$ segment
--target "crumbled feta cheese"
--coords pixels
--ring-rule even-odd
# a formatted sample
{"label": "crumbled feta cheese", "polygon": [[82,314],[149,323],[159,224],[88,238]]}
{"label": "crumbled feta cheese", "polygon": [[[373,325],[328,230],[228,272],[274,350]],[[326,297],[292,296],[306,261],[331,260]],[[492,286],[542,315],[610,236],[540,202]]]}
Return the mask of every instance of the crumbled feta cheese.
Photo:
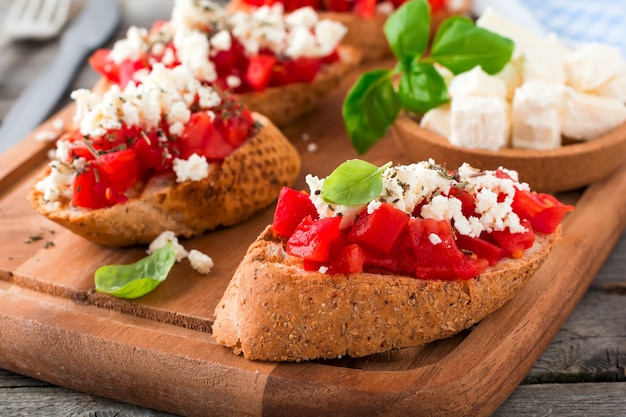
{"label": "crumbled feta cheese", "polygon": [[116,41],[109,55],[109,56],[116,64],[120,64],[127,60],[132,61],[137,61],[147,54],[149,46],[147,41],[148,35],[147,29],[134,26],[131,26],[127,31],[125,38]]}
{"label": "crumbled feta cheese", "polygon": [[393,13],[395,9],[395,7],[393,3],[389,1],[384,1],[376,4],[376,12],[379,14],[385,15],[389,15]]}
{"label": "crumbled feta cheese", "polygon": [[198,272],[202,274],[207,274],[211,271],[214,266],[214,262],[211,257],[197,250],[193,249],[189,252],[188,256],[191,266]]}
{"label": "crumbled feta cheese", "polygon": [[164,246],[169,242],[172,242],[177,262],[179,262],[188,256],[189,253],[184,248],[179,242],[174,232],[172,231],[163,231],[157,238],[151,242],[147,251],[148,255],[153,253]]}
{"label": "crumbled feta cheese", "polygon": [[204,156],[200,156],[196,154],[192,154],[187,160],[175,158],[173,162],[173,168],[177,178],[177,182],[194,181],[198,181],[208,176],[209,170],[209,164]]}
{"label": "crumbled feta cheese", "polygon": [[81,134],[95,137],[104,135],[108,129],[120,129],[123,123],[129,126],[137,126],[146,130],[158,128],[164,116],[170,125],[170,133],[177,135],[181,133],[183,125],[187,123],[191,114],[190,108],[198,95],[200,107],[207,108],[218,106],[221,101],[218,94],[210,87],[202,85],[185,66],[179,66],[169,70],[161,64],[155,64],[153,70],[143,79],[141,84],[129,83],[123,91],[115,84],[101,97],[86,90],[77,90],[71,94],[77,103],[76,121],[80,124]]}
{"label": "crumbled feta cheese", "polygon": [[321,274],[325,274],[327,273],[329,268],[326,266],[323,265],[319,267],[318,272],[323,273]]}
{"label": "crumbled feta cheese", "polygon": [[430,233],[428,237],[430,242],[434,245],[436,245],[442,243],[442,240],[440,236],[434,233]]}
{"label": "crumbled feta cheese", "polygon": [[49,142],[53,141],[58,138],[58,133],[52,130],[40,130],[42,131],[38,131],[33,138],[37,141],[45,142]]}
{"label": "crumbled feta cheese", "polygon": [[318,15],[312,7],[307,6],[297,9],[293,12],[287,15],[284,20],[287,26],[294,27],[300,26],[304,27],[308,29],[312,29],[318,21]]}
{"label": "crumbled feta cheese", "polygon": [[[503,230],[508,228],[511,233],[520,233],[526,231],[519,218],[512,210],[512,203],[516,190],[529,190],[528,184],[518,182],[518,172],[499,168],[510,178],[502,178],[493,171],[480,171],[467,164],[460,166],[453,176],[431,160],[409,165],[388,167],[383,173],[383,189],[379,197],[367,204],[367,212],[371,214],[385,202],[413,216],[416,207],[421,204],[419,215],[423,218],[430,218],[438,220],[450,220],[458,233],[478,238],[483,231]],[[306,180],[310,190],[310,198],[321,218],[333,217],[343,213],[341,228],[352,225],[356,215],[363,210],[364,205],[354,206],[343,206],[326,202],[320,193],[325,180],[308,174]],[[461,188],[474,195],[476,200],[476,215],[467,217],[463,214],[461,201],[455,197],[448,197],[451,187]]]}
{"label": "crumbled feta cheese", "polygon": [[63,119],[57,118],[58,119],[54,119],[52,123],[52,128],[56,130],[63,130],[65,127],[65,123]]}
{"label": "crumbled feta cheese", "polygon": [[226,83],[229,88],[234,89],[240,86],[242,82],[240,77],[239,77],[235,75],[230,75],[226,77]]}
{"label": "crumbled feta cheese", "polygon": [[231,49],[232,43],[232,39],[230,33],[226,30],[221,30],[221,31],[212,36],[210,40],[210,45],[218,51],[227,51]]}

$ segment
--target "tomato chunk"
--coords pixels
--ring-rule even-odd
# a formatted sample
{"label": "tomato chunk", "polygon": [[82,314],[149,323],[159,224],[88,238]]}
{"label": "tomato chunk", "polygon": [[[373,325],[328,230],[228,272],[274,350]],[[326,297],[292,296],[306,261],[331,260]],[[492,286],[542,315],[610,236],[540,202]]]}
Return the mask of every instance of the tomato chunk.
{"label": "tomato chunk", "polygon": [[282,236],[287,237],[291,236],[303,219],[308,216],[314,219],[318,217],[317,211],[310,199],[308,194],[300,192],[288,187],[283,187],[278,198],[273,220],[272,227],[274,232]]}
{"label": "tomato chunk", "polygon": [[526,231],[521,233],[512,233],[508,230],[498,231],[493,231],[487,234],[486,233],[486,238],[494,242],[504,250],[505,256],[517,259],[523,256],[524,250],[529,248],[534,244],[535,236],[532,226],[529,221],[525,219],[521,219],[521,223],[526,229]]}
{"label": "tomato chunk", "polygon": [[536,193],[525,190],[517,190],[513,199],[512,208],[521,218],[529,220],[533,228],[539,232],[548,233],[553,233],[561,222],[566,213],[574,210],[574,207],[570,205],[565,205],[549,194]]}
{"label": "tomato chunk", "polygon": [[361,248],[356,244],[351,244],[346,246],[336,255],[332,257],[328,273],[335,274],[351,274],[363,272],[364,260],[364,254]]}
{"label": "tomato chunk", "polygon": [[309,261],[324,262],[329,262],[330,248],[332,243],[340,234],[339,226],[341,221],[340,217],[323,218],[314,220],[308,215],[298,226],[287,242],[287,252],[292,255],[302,258]]}
{"label": "tomato chunk", "polygon": [[461,249],[471,252],[479,258],[483,258],[487,260],[490,265],[494,265],[505,256],[504,250],[496,245],[483,239],[460,234],[456,234],[456,240],[457,246]]}
{"label": "tomato chunk", "polygon": [[253,90],[258,91],[264,90],[267,86],[269,82],[273,67],[276,63],[276,59],[274,56],[266,55],[258,55],[250,58],[248,66],[246,70],[245,79]]}
{"label": "tomato chunk", "polygon": [[388,203],[382,203],[380,207],[370,214],[366,212],[360,215],[352,227],[348,235],[348,239],[352,242],[377,250],[385,254],[389,254],[401,233],[409,220],[408,214],[396,208]]}

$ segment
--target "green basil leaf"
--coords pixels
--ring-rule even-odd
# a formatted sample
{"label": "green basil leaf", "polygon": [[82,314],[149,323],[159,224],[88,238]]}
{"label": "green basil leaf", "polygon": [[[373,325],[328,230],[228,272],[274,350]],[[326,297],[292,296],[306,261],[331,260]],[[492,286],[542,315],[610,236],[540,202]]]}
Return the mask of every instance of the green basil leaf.
{"label": "green basil leaf", "polygon": [[375,199],[381,194],[383,182],[382,177],[384,170],[391,166],[391,162],[379,167],[361,160],[353,159],[345,162],[338,166],[325,180],[322,187],[322,196],[324,200],[330,203],[354,206],[367,203]]}
{"label": "green basil leaf", "polygon": [[106,293],[119,297],[132,299],[142,296],[150,292],[166,279],[170,271],[176,260],[173,244],[170,242],[150,255],[133,264],[127,265],[108,265],[98,268],[95,273],[95,286],[97,292]]}
{"label": "green basil leaf", "polygon": [[449,100],[446,84],[443,78],[432,64],[415,62],[412,66],[405,71],[400,80],[398,91],[398,95],[403,109],[417,113],[424,113],[433,108],[445,103]]}
{"label": "green basil leaf", "polygon": [[432,45],[431,55],[426,61],[437,62],[449,69],[455,74],[466,72],[479,65],[489,74],[497,74],[511,58],[514,48],[513,41],[482,28],[476,27],[472,21],[464,17],[456,16],[445,20],[438,30]]}
{"label": "green basil leaf", "polygon": [[403,63],[407,63],[422,56],[426,50],[429,42],[430,32],[430,6],[425,0],[413,0],[405,3],[389,16],[384,25],[384,32],[391,48],[398,61]]}
{"label": "green basil leaf", "polygon": [[376,70],[363,74],[347,94],[343,104],[342,111],[344,122],[353,147],[360,154],[364,153],[384,136],[388,129],[398,116],[400,109],[400,103],[391,80],[395,72],[387,70]]}

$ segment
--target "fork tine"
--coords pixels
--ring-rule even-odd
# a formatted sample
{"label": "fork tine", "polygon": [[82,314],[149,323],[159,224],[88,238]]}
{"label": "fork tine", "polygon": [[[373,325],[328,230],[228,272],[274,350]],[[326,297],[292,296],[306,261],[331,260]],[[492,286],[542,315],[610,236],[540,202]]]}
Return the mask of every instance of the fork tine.
{"label": "fork tine", "polygon": [[10,22],[15,21],[20,19],[24,13],[28,5],[28,0],[15,0],[12,4],[7,15],[6,22]]}
{"label": "fork tine", "polygon": [[31,21],[35,21],[38,15],[41,8],[41,4],[42,0],[29,0],[31,1],[27,1],[27,4],[25,8],[24,13],[22,16],[23,18],[27,18]]}
{"label": "fork tine", "polygon": [[43,6],[42,10],[39,17],[39,20],[45,22],[52,22],[56,26],[62,24],[66,20],[69,9],[69,4],[71,0],[45,0]]}

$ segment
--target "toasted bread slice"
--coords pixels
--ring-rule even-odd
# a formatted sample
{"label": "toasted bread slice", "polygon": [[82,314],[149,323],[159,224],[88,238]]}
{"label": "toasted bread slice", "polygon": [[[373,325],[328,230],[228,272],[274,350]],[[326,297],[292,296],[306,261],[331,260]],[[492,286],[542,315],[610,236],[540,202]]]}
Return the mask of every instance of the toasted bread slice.
{"label": "toasted bread slice", "polygon": [[498,309],[519,291],[544,261],[551,248],[561,235],[561,226],[551,235],[537,233],[534,245],[519,259],[506,259],[489,268],[481,275],[469,280],[446,281],[417,279],[412,277],[366,273],[351,275],[336,275],[304,271],[302,261],[285,253],[286,240],[273,233],[269,225],[251,246],[235,273],[215,311],[213,334],[218,343],[233,348],[234,352],[252,360],[283,361],[300,361],[321,358],[331,359],[343,356],[360,357],[393,349],[419,345],[450,336],[470,327]]}
{"label": "toasted bread slice", "polygon": [[174,173],[152,177],[139,193],[124,203],[105,208],[93,210],[73,207],[66,200],[57,208],[46,204],[41,193],[33,187],[29,196],[32,206],[44,216],[91,241],[108,246],[123,246],[150,242],[165,230],[170,230],[181,236],[188,237],[222,226],[229,226],[241,222],[276,199],[282,186],[293,183],[300,170],[300,158],[296,149],[267,118],[255,113],[253,118],[262,125],[258,133],[221,162],[210,164],[208,177],[198,181],[177,182]]}

